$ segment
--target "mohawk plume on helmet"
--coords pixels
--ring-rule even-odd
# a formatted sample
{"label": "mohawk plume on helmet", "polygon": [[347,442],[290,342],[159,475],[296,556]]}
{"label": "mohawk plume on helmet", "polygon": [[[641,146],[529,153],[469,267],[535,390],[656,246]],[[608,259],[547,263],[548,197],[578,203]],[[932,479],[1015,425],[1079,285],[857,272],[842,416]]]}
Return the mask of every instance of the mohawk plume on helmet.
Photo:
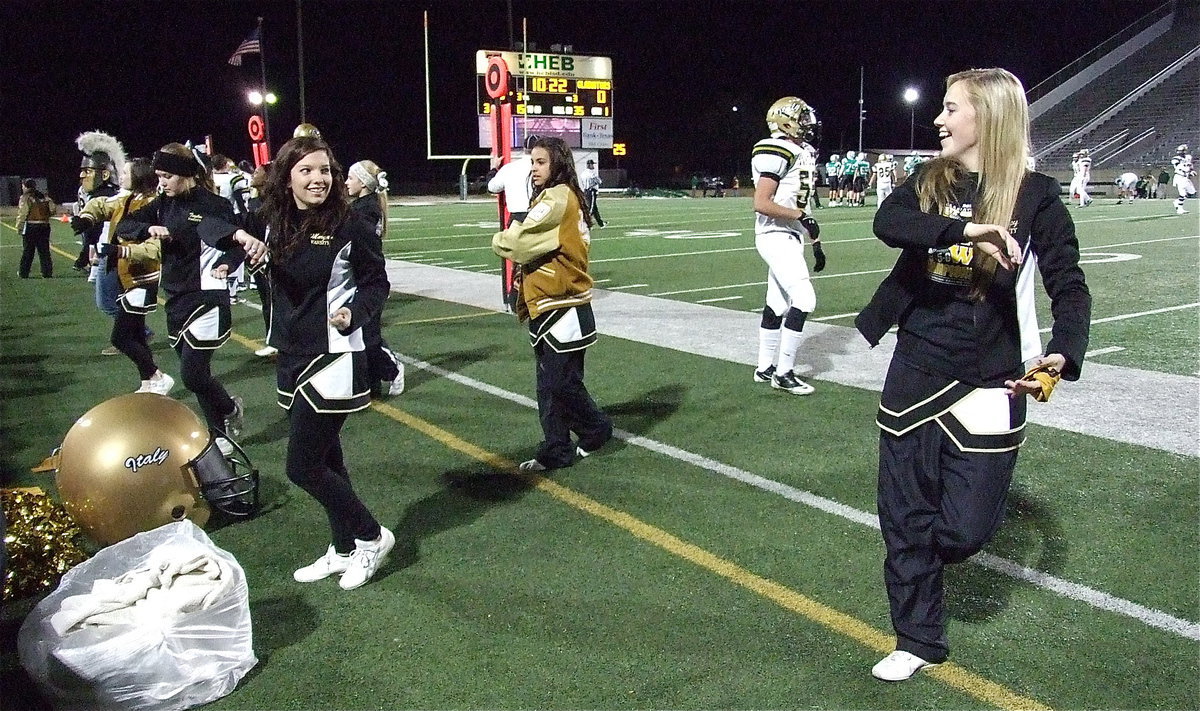
{"label": "mohawk plume on helmet", "polygon": [[79,135],[76,139],[76,145],[84,155],[83,167],[91,167],[100,170],[107,169],[115,176],[121,173],[126,161],[126,153],[124,147],[115,137],[100,131],[87,131]]}

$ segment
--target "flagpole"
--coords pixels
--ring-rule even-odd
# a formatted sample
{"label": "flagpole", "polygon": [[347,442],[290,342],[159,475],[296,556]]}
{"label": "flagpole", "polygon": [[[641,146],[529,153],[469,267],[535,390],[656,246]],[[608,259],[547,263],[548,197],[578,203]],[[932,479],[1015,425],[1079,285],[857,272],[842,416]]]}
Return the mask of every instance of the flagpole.
{"label": "flagpole", "polygon": [[302,0],[296,0],[297,28],[299,92],[300,116],[301,123],[307,122],[306,115],[305,92],[304,63],[303,37],[302,24]]}
{"label": "flagpole", "polygon": [[[261,85],[264,96],[268,93],[265,70],[265,42],[263,30],[263,17],[257,17],[258,26],[260,67]],[[270,127],[268,113],[268,104],[265,100],[262,106],[262,111],[264,126],[264,137],[268,149],[268,153],[271,153],[271,140]]]}

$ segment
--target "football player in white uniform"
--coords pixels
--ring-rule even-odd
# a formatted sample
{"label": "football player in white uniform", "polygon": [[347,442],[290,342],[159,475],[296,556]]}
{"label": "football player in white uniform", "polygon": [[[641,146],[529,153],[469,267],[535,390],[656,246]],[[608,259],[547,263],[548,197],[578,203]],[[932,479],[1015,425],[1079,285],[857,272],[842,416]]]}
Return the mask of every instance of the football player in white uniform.
{"label": "football player in white uniform", "polygon": [[878,205],[882,203],[892,191],[895,183],[896,165],[890,154],[885,153],[880,155],[874,166],[870,180],[875,185]]}
{"label": "football player in white uniform", "polygon": [[815,258],[814,271],[822,271],[826,259],[819,241],[819,227],[806,209],[816,167],[816,151],[808,142],[817,127],[815,111],[798,97],[788,96],[778,100],[768,110],[766,118],[771,137],[757,142],[753,147],[751,162],[754,185],[755,247],[768,266],[766,302],[760,323],[758,360],[754,375],[754,382],[770,382],[773,388],[799,395],[812,394],[813,387],[797,378],[793,370],[805,320],[815,307],[815,294],[804,258],[805,238],[811,241]]}
{"label": "football player in white uniform", "polygon": [[1139,178],[1135,172],[1125,172],[1118,176],[1114,182],[1116,189],[1118,199],[1116,204],[1120,204],[1127,199],[1131,202],[1136,198],[1136,186]]}
{"label": "football player in white uniform", "polygon": [[841,165],[841,160],[839,154],[831,154],[826,165],[826,181],[829,191],[829,201],[830,207],[836,207],[840,205]]}
{"label": "football player in white uniform", "polygon": [[1087,186],[1090,179],[1090,174],[1092,163],[1089,150],[1085,148],[1074,154],[1072,163],[1073,177],[1070,187],[1070,195],[1078,194],[1079,200],[1079,207],[1085,207],[1091,204],[1092,200],[1087,191]]}
{"label": "football player in white uniform", "polygon": [[1173,185],[1179,194],[1174,203],[1177,215],[1187,214],[1188,211],[1184,209],[1184,203],[1187,198],[1194,196],[1196,192],[1195,187],[1191,178],[1195,176],[1195,171],[1193,165],[1193,158],[1186,143],[1176,148],[1176,154],[1172,159],[1172,165],[1174,170]]}

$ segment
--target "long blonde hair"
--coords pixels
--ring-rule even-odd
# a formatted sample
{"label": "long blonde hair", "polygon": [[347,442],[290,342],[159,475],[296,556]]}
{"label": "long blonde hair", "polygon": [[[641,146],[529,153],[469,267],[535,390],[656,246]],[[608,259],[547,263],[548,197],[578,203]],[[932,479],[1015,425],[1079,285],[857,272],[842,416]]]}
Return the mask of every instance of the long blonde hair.
{"label": "long blonde hair", "polygon": [[[978,144],[980,189],[973,206],[973,222],[1007,226],[1011,224],[1019,191],[1027,171],[1027,157],[1029,153],[1029,113],[1023,85],[1015,75],[1002,68],[969,69],[946,78],[946,89],[960,82],[974,111]],[[968,175],[965,166],[956,158],[934,160],[924,173],[916,188],[922,210],[928,211],[951,202],[955,183]],[[984,256],[981,250],[975,250],[972,264],[974,273],[971,294],[972,300],[981,301],[993,278],[997,262]]]}

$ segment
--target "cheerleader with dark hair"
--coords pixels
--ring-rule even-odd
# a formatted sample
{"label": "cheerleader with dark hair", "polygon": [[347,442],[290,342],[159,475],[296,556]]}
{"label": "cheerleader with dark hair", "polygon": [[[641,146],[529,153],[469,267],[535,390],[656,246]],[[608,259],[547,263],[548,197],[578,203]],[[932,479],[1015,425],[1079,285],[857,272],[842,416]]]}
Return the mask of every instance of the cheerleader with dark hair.
{"label": "cheerleader with dark hair", "polygon": [[332,543],[317,561],[293,571],[296,582],[312,582],[338,575],[341,589],[357,588],[372,578],[396,542],[393,533],[379,523],[353,490],[339,435],[349,413],[367,408],[371,399],[364,329],[377,318],[389,290],[377,227],[351,212],[342,170],[328,145],[318,137],[304,134],[287,141],[272,162],[263,191],[264,203],[259,215],[270,251],[269,269],[272,303],[268,343],[278,349],[277,378],[279,404],[289,412],[289,435],[286,464],[288,478],[312,496],[324,508],[330,524]]}
{"label": "cheerleader with dark hair", "polygon": [[[210,370],[213,352],[230,338],[231,316],[226,275],[248,256],[255,263],[266,257],[266,245],[238,226],[230,203],[213,192],[213,182],[202,153],[173,142],[155,153],[152,163],[162,195],[124,217],[116,229],[117,238],[138,242],[157,237],[161,242],[161,287],[167,296],[166,311],[170,341],[180,358],[182,382],[196,396],[209,426],[234,439],[239,435],[244,421],[241,398],[231,397]],[[226,454],[232,451],[231,444],[218,437],[218,444]]]}
{"label": "cheerleader with dark hair", "polygon": [[[593,280],[588,272],[591,217],[585,207],[587,201],[578,181],[570,149],[561,138],[550,137],[534,140],[530,152],[535,195],[525,219],[494,235],[492,245],[495,253],[518,264],[516,314],[521,321],[528,320],[530,337],[535,354],[538,408],[544,437],[534,457],[519,464],[520,471],[539,472],[568,466],[602,447],[612,436],[613,420],[596,405],[584,384],[584,351],[598,339],[591,304]],[[579,438],[577,446],[571,440],[572,432]]]}

